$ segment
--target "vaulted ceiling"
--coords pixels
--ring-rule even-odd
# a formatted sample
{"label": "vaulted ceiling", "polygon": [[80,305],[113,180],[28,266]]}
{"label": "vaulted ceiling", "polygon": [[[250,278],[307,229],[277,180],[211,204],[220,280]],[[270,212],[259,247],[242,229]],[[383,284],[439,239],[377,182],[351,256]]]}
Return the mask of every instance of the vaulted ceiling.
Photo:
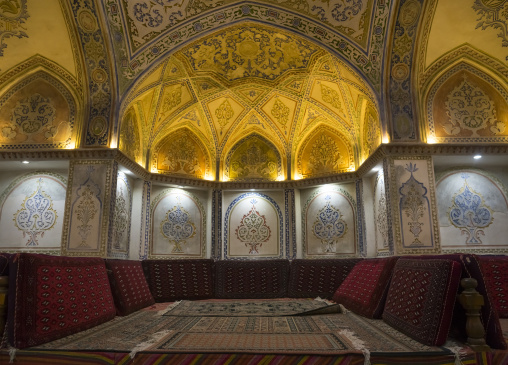
{"label": "vaulted ceiling", "polygon": [[[479,0],[342,0],[330,1],[278,0],[274,1],[150,0],[124,1],[11,0],[0,3],[0,149],[117,148],[150,172],[212,180],[289,180],[356,170],[382,142],[461,142],[506,142],[508,58],[507,2]],[[472,88],[491,101],[477,125],[459,120],[468,109],[451,103],[451,90]]]}

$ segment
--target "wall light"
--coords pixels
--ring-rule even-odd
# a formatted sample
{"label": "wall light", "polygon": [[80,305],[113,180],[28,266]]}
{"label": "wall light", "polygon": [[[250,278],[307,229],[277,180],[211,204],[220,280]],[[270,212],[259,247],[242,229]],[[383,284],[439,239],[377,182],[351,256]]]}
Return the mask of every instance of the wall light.
{"label": "wall light", "polygon": [[483,157],[480,155],[475,155],[473,158],[476,160],[480,159]]}
{"label": "wall light", "polygon": [[427,143],[429,144],[433,144],[437,143],[437,141],[435,137],[433,136],[428,136],[427,139]]}
{"label": "wall light", "polygon": [[22,161],[23,164],[28,164],[31,162],[24,160],[26,161]]}

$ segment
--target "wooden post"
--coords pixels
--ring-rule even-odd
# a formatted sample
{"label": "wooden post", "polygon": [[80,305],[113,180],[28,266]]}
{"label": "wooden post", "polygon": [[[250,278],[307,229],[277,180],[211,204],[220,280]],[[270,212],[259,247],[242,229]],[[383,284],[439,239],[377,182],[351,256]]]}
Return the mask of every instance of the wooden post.
{"label": "wooden post", "polygon": [[7,308],[8,302],[7,304],[8,282],[8,276],[0,276],[0,334],[4,333],[5,326],[7,318],[6,317],[7,312]]}
{"label": "wooden post", "polygon": [[467,317],[466,321],[467,343],[475,352],[479,352],[490,351],[490,347],[485,343],[485,331],[480,318],[480,312],[481,308],[484,304],[484,297],[476,291],[477,284],[477,280],[470,278],[465,278],[461,280],[461,285],[464,289],[458,298],[460,303],[465,310]]}

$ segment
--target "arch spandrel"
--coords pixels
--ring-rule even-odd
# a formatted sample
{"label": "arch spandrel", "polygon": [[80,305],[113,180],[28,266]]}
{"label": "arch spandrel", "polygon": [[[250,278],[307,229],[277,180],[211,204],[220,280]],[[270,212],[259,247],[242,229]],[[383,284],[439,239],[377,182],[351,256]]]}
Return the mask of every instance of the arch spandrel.
{"label": "arch spandrel", "polygon": [[120,128],[120,135],[118,147],[123,152],[132,160],[141,165],[143,165],[144,158],[143,147],[143,143],[141,139],[140,128],[135,108],[131,107],[126,113],[122,120]]}

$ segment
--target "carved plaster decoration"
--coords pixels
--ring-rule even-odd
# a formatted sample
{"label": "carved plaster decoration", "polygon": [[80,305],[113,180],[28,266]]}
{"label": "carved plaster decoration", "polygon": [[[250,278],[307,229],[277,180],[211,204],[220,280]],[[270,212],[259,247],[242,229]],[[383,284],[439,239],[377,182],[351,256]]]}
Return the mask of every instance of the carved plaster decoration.
{"label": "carved plaster decoration", "polygon": [[22,204],[20,209],[14,214],[14,221],[17,228],[23,232],[23,236],[28,235],[29,239],[25,246],[39,246],[37,235],[44,236],[44,232],[50,230],[55,226],[57,218],[57,213],[53,208],[53,203],[51,197],[42,190],[42,178],[40,178],[37,184],[37,187],[33,194],[25,199]]}
{"label": "carved plaster decoration", "polygon": [[270,239],[271,234],[271,230],[266,221],[266,217],[258,212],[256,208],[257,199],[252,199],[250,202],[252,206],[251,210],[241,218],[240,224],[235,230],[236,238],[246,246],[249,250],[249,255],[259,254],[259,248]]}
{"label": "carved plaster decoration", "polygon": [[342,214],[339,209],[330,204],[331,196],[327,195],[325,198],[326,204],[318,213],[318,214],[312,228],[312,233],[319,239],[320,239],[324,247],[324,252],[329,253],[336,252],[336,246],[338,246],[341,238],[343,237],[347,230],[347,224],[342,218]]}
{"label": "carved plaster decoration", "polygon": [[491,125],[490,130],[496,135],[505,131],[505,124],[501,122],[497,121],[495,106],[493,101],[481,88],[470,81],[464,75],[462,83],[454,88],[449,94],[445,103],[446,107],[446,112],[449,118],[449,123],[442,125],[448,135],[455,135],[465,129],[473,131],[473,137],[479,137],[477,131]]}
{"label": "carved plaster decoration", "polygon": [[4,49],[8,46],[4,42],[4,40],[13,36],[19,38],[28,37],[28,34],[24,31],[28,30],[24,26],[29,16],[27,9],[27,0],[8,0],[0,2],[0,57],[4,55]]}
{"label": "carved plaster decoration", "polygon": [[501,43],[503,47],[508,47],[508,24],[507,20],[508,8],[508,2],[501,0],[475,0],[472,7],[479,16],[477,20],[479,21],[476,27],[484,30],[488,28],[493,28],[499,31],[497,36],[501,39]]}
{"label": "carved plaster decoration", "polygon": [[460,229],[461,233],[467,235],[465,244],[471,244],[476,245],[481,244],[480,234],[484,235],[484,228],[488,227],[493,221],[493,216],[491,209],[485,205],[483,197],[469,186],[467,182],[468,174],[465,173],[460,176],[464,179],[464,185],[456,194],[452,199],[452,205],[449,214],[449,218],[452,225]]}
{"label": "carved plaster decoration", "polygon": [[165,219],[161,223],[160,229],[163,236],[167,238],[169,242],[173,247],[171,252],[179,254],[184,253],[182,246],[186,244],[188,239],[192,238],[196,233],[196,226],[192,221],[188,212],[182,207],[177,196],[178,203],[171,210],[167,211]]}

